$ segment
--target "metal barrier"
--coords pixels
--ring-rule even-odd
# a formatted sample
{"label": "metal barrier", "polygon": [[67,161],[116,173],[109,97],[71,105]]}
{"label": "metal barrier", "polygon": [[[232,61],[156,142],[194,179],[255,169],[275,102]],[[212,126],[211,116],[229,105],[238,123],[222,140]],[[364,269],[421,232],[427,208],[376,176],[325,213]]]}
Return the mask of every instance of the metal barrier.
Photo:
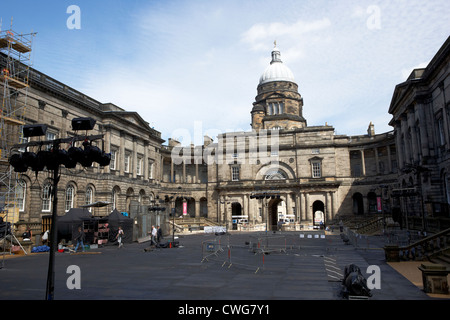
{"label": "metal barrier", "polygon": [[250,240],[249,244],[251,248],[252,252],[256,253],[265,254],[275,252],[280,252],[286,253],[287,247],[287,237],[283,235],[269,234],[250,236]]}
{"label": "metal barrier", "polygon": [[229,235],[216,237],[216,239],[206,240],[202,242],[202,263],[207,262],[220,262],[223,267],[231,268],[233,266],[237,266],[255,270],[256,273],[264,268],[264,259],[263,255],[258,254],[252,251],[250,246],[248,244],[242,245],[234,244],[232,243]]}
{"label": "metal barrier", "polygon": [[221,236],[216,239],[203,241],[202,244],[202,262],[207,261],[214,259],[215,257],[218,258],[220,253],[224,251],[224,250],[221,244]]}

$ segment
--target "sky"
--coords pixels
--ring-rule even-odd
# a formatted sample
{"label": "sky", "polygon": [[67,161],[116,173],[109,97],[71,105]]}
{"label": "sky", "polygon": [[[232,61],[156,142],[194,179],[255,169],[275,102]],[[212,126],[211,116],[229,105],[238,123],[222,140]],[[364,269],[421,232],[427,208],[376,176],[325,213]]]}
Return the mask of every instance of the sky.
{"label": "sky", "polygon": [[293,73],[304,101],[303,114],[309,126],[332,125],[336,134],[353,135],[366,134],[370,122],[374,123],[376,134],[391,131],[389,108],[395,86],[405,80],[414,68],[425,67],[450,35],[450,2],[446,0],[363,0],[315,1],[215,0],[126,0],[97,1],[77,0],[45,0],[35,1],[24,0],[1,3],[2,30],[12,29],[20,33],[36,32],[33,42],[32,67],[102,103],[112,103],[127,111],[135,111],[166,139],[179,139],[183,145],[203,143],[203,134],[215,138],[221,133],[251,130],[251,113],[261,75],[270,62],[275,40],[283,62]]}

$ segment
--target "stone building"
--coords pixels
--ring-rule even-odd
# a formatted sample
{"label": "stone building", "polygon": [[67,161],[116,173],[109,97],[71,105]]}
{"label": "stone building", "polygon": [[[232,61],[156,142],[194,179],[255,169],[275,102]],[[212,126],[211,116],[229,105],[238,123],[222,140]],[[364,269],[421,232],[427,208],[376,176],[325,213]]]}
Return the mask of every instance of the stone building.
{"label": "stone building", "polygon": [[[395,210],[404,211],[406,202],[397,193],[407,187],[421,188],[424,199],[424,213],[446,212],[449,201],[449,165],[448,40],[426,69],[414,71],[409,79],[396,87],[389,112],[393,115],[392,125],[395,131],[376,134],[373,123],[369,124],[367,133],[354,136],[338,135],[330,124],[309,126],[303,115],[304,102],[293,74],[283,62],[279,48],[273,48],[271,62],[261,75],[253,105],[249,109],[252,127],[246,132],[229,132],[219,135],[215,141],[206,136],[203,145],[181,146],[179,142],[171,139],[165,145],[160,134],[135,112],[130,112],[110,103],[102,103],[36,70],[31,70],[25,122],[29,124],[43,123],[48,125],[46,140],[75,135],[70,125],[74,117],[90,117],[96,120],[96,125],[88,134],[101,134],[104,138],[93,142],[112,155],[110,166],[100,167],[96,164],[88,168],[62,169],[58,190],[58,214],[62,215],[71,208],[98,201],[108,201],[112,204],[106,208],[92,208],[94,215],[105,216],[114,208],[121,212],[130,212],[133,204],[150,205],[155,202],[180,216],[202,218],[230,229],[254,230],[275,229],[281,220],[285,222],[284,227],[294,229],[313,227],[321,222],[326,224],[343,216],[391,214]],[[36,175],[29,171],[21,175],[17,185],[21,221],[38,225],[45,229],[51,212],[50,175],[45,171]],[[172,200],[159,203],[167,197]]]}
{"label": "stone building", "polygon": [[[73,170],[61,166],[61,174],[58,186],[58,215],[63,215],[72,208],[78,208],[84,205],[100,201],[112,203],[104,208],[88,208],[94,216],[106,216],[114,209],[129,213],[132,200],[147,206],[155,199],[161,175],[160,149],[163,142],[160,132],[152,129],[146,121],[142,119],[138,113],[126,111],[110,103],[102,103],[32,68],[29,75],[29,87],[27,95],[18,94],[16,100],[26,100],[26,109],[23,119],[26,124],[46,124],[46,136],[25,138],[20,142],[43,141],[78,136],[102,135],[103,139],[93,140],[92,144],[111,154],[110,166],[100,167],[95,161],[91,167],[83,167],[78,164]],[[46,230],[50,227],[53,203],[51,190],[53,185],[52,176],[47,170],[36,173],[30,169],[26,172],[19,174],[16,186],[17,204],[19,211],[19,220],[38,229]],[[97,121],[92,131],[74,132],[71,125],[72,118],[89,117]],[[60,148],[66,150],[71,146],[81,147],[83,141],[61,144]],[[28,151],[38,152],[49,148],[49,144],[38,147],[28,147]]]}
{"label": "stone building", "polygon": [[[391,203],[387,190],[395,184],[397,170],[395,141],[393,133],[375,134],[374,125],[370,124],[366,135],[352,136],[336,135],[332,126],[308,126],[303,114],[303,99],[298,91],[298,86],[291,71],[282,61],[279,49],[274,47],[270,64],[262,74],[257,89],[257,95],[251,111],[252,129],[246,132],[229,132],[219,135],[216,144],[206,139],[204,145],[182,147],[172,140],[163,156],[164,188],[180,188],[194,209],[187,214],[197,217],[203,216],[230,229],[275,229],[280,221],[285,222],[283,227],[297,229],[330,222],[338,216],[358,214],[390,212]],[[199,181],[198,170],[205,174]]]}
{"label": "stone building", "polygon": [[398,211],[405,223],[414,224],[414,227],[426,228],[428,223],[437,223],[436,217],[449,217],[450,191],[450,52],[450,37],[444,44],[425,68],[414,69],[406,81],[396,85],[389,109],[392,119],[389,124],[394,127],[398,152],[398,164],[399,170],[398,187],[396,191]]}

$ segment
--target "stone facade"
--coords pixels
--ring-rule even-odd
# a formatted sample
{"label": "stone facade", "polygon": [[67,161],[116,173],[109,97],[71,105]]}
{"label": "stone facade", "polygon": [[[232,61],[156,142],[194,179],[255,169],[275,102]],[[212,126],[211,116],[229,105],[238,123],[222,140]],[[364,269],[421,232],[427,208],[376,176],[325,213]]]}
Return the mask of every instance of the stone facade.
{"label": "stone facade", "polygon": [[414,70],[406,81],[397,85],[394,92],[389,110],[393,117],[390,123],[394,128],[398,153],[398,163],[399,171],[397,208],[404,220],[415,217],[420,217],[418,227],[427,228],[426,220],[433,217],[449,217],[450,191],[450,61],[450,37],[435,55],[426,68]]}
{"label": "stone facade", "polygon": [[[293,76],[282,64],[279,51],[274,50],[272,63],[261,78],[251,113],[252,129],[245,132],[230,132],[219,135],[216,141],[206,136],[203,146],[181,146],[176,140],[169,140],[166,146],[159,132],[149,127],[148,123],[135,112],[129,112],[112,104],[103,104],[35,70],[31,72],[25,121],[30,124],[43,123],[48,125],[47,139],[72,136],[71,119],[78,117],[91,117],[96,120],[95,128],[87,134],[102,134],[104,139],[94,142],[113,156],[109,167],[100,167],[96,164],[89,168],[62,169],[58,190],[58,214],[62,215],[70,208],[97,201],[111,201],[112,205],[106,208],[92,209],[95,216],[106,216],[113,208],[129,213],[132,202],[148,206],[157,199],[173,196],[171,202],[161,204],[181,215],[185,212],[192,217],[203,217],[231,229],[275,229],[280,220],[295,229],[318,225],[321,221],[326,224],[340,217],[367,214],[389,214],[400,205],[399,198],[391,195],[404,186],[421,186],[427,212],[435,212],[449,204],[449,114],[448,41],[427,68],[396,87],[389,112],[393,115],[393,132],[376,134],[373,124],[369,124],[367,133],[355,136],[337,135],[331,125],[308,126],[303,114],[303,100]],[[35,175],[30,171],[20,175],[19,185],[20,221],[46,224],[52,205],[48,196],[50,176],[46,171]],[[431,171],[417,173],[422,166]]]}

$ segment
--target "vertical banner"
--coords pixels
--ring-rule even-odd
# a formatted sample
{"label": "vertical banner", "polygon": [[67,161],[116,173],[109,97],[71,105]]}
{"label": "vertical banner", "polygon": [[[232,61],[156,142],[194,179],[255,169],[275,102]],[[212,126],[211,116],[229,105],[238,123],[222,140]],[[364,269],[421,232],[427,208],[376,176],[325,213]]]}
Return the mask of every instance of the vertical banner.
{"label": "vertical banner", "polygon": [[377,197],[377,210],[380,214],[382,212],[382,208],[381,197]]}
{"label": "vertical banner", "polygon": [[186,215],[187,213],[187,202],[183,202],[183,215]]}

